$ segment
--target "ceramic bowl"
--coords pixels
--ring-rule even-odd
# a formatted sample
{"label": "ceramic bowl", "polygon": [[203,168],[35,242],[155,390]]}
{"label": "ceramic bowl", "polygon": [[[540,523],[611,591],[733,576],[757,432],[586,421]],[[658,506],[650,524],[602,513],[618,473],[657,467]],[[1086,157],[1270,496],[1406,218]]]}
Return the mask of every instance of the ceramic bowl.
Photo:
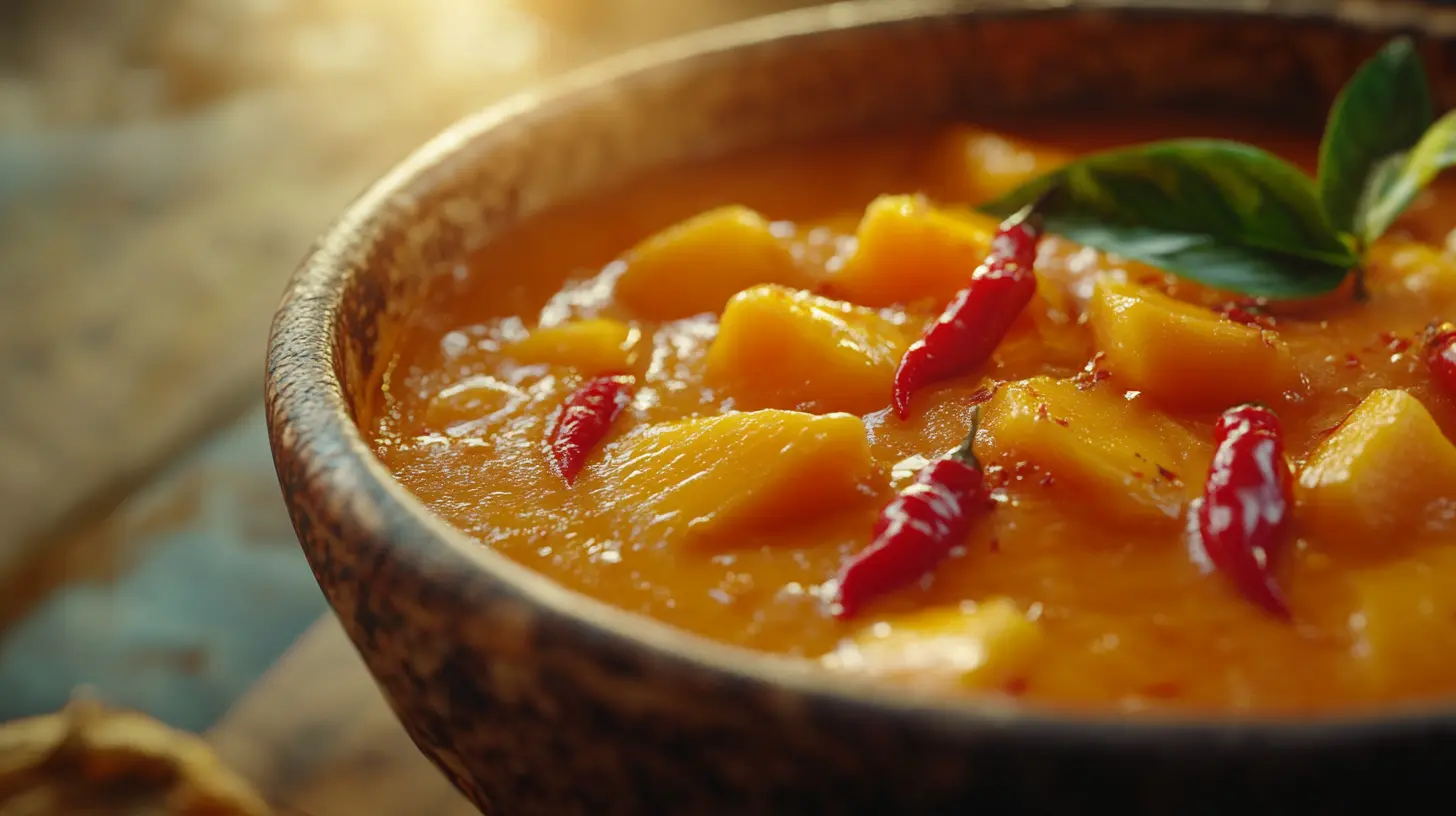
{"label": "ceramic bowl", "polygon": [[1417,35],[1445,106],[1453,103],[1451,13],[1385,3],[1322,3],[892,0],[827,6],[770,17],[640,51],[497,105],[456,125],[422,148],[364,195],[319,242],[292,281],[274,323],[267,370],[267,408],[276,467],[296,531],[329,602],[415,743],[479,808],[491,814],[1079,812],[1103,804],[1128,812],[1189,813],[1276,802],[1286,811],[1346,812],[1437,786],[1456,765],[1456,709],[1440,707],[1313,720],[1140,718],[1060,714],[1002,703],[928,699],[826,676],[802,665],[717,645],[568,592],[451,529],[391,479],[355,426],[355,409],[367,400],[394,332],[427,282],[511,225],[560,201],[653,167],[804,137],[859,132],[896,124],[1032,110],[1063,112],[1211,108],[1318,122],[1352,69],[1399,28]]}

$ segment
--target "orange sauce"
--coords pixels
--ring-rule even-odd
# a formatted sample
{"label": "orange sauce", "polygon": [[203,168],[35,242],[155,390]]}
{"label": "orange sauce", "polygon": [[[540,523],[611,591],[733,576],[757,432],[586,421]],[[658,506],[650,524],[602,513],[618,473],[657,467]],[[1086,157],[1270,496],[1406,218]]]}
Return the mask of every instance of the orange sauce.
{"label": "orange sauce", "polygon": [[[948,207],[969,197],[947,166],[946,130],[790,147],[665,171],[530,219],[440,280],[397,341],[372,415],[360,419],[383,461],[429,508],[481,543],[579,592],[722,642],[817,660],[866,628],[922,611],[1009,597],[1044,635],[1038,657],[1008,682],[973,688],[931,672],[910,680],[939,693],[1014,694],[1042,704],[1091,708],[1307,712],[1439,696],[1456,691],[1456,561],[1456,525],[1437,520],[1387,536],[1355,529],[1320,529],[1299,515],[1278,570],[1296,616],[1293,623],[1272,619],[1190,558],[1182,522],[1130,524],[1108,518],[1104,507],[1043,468],[997,455],[994,437],[977,448],[996,471],[998,504],[932,578],[884,598],[857,621],[838,622],[824,609],[824,588],[851,554],[867,545],[876,514],[894,492],[893,467],[909,456],[940,456],[961,441],[970,396],[987,383],[1038,376],[1075,377],[1099,349],[1084,316],[1099,275],[1130,280],[1192,303],[1215,306],[1232,297],[1052,238],[1044,241],[1038,274],[1060,307],[1054,315],[1043,298],[982,371],[919,394],[909,422],[883,408],[863,414],[876,474],[854,498],[803,519],[698,542],[642,525],[643,492],[615,493],[596,453],[577,488],[567,489],[549,466],[543,445],[556,410],[583,377],[571,364],[520,364],[510,346],[539,328],[601,315],[631,326],[640,391],[605,445],[654,423],[734,411],[734,402],[704,380],[704,359],[718,331],[716,313],[660,321],[639,317],[613,296],[623,254],[651,234],[709,208],[740,203],[763,214],[815,280],[828,282],[856,250],[853,235],[867,204],[880,194],[921,192]],[[1404,389],[1428,410],[1448,440],[1456,435],[1456,403],[1431,383],[1415,336],[1432,319],[1456,317],[1456,260],[1443,245],[1456,220],[1456,193],[1438,186],[1369,254],[1370,301],[1357,304],[1346,290],[1313,301],[1274,305],[1275,331],[1299,370],[1298,384],[1265,400],[1282,418],[1295,471],[1332,427],[1375,388]],[[1003,128],[1020,152],[977,154],[982,173],[1015,175],[1029,158],[1184,135],[1231,137],[1256,142],[1311,170],[1316,144],[1302,134],[1232,123],[1165,121],[1025,122]],[[1218,410],[1155,404],[1157,411],[1205,441]],[[940,308],[922,302],[883,310],[915,334]],[[1206,471],[1192,466],[1173,475],[1196,495]],[[1444,657],[1414,659],[1402,632]],[[1095,387],[1122,392],[1115,374]],[[747,490],[760,474],[744,471],[738,478]]]}

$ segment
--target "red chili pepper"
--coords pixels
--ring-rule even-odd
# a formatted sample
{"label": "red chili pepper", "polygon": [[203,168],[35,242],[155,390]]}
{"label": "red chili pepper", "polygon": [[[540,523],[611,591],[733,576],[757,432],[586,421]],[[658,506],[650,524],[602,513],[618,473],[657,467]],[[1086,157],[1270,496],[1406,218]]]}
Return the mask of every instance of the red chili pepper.
{"label": "red chili pepper", "polygon": [[1448,321],[1430,326],[1426,331],[1424,341],[1427,364],[1435,381],[1448,395],[1456,397],[1456,325]]}
{"label": "red chili pepper", "polygon": [[988,258],[973,272],[969,283],[918,340],[907,349],[896,371],[893,387],[893,401],[898,418],[908,418],[911,394],[931,384],[969,371],[987,360],[1036,291],[1034,268],[1039,240],[1043,232],[1042,218],[1038,210],[1040,200],[1002,222],[993,240]]}
{"label": "red chili pepper", "polygon": [[934,568],[969,532],[973,512],[990,506],[982,468],[972,452],[980,408],[972,408],[972,427],[965,441],[947,456],[930,463],[918,471],[913,482],[881,511],[869,546],[855,555],[841,572],[833,608],[836,618],[849,619],[875,598],[913,582]]}
{"label": "red chili pepper", "polygon": [[631,376],[608,375],[596,378],[586,383],[566,399],[550,435],[549,448],[555,469],[568,486],[572,484],[594,448],[607,434],[617,416],[631,400],[634,389],[634,380]]}
{"label": "red chili pepper", "polygon": [[1290,615],[1288,604],[1274,577],[1271,560],[1273,548],[1281,544],[1288,526],[1292,502],[1292,473],[1285,457],[1282,426],[1274,412],[1262,406],[1247,404],[1228,409],[1219,419],[1213,430],[1216,452],[1205,483],[1204,495],[1193,508],[1197,536],[1213,567],[1228,577],[1241,594],[1273,614],[1287,619]]}

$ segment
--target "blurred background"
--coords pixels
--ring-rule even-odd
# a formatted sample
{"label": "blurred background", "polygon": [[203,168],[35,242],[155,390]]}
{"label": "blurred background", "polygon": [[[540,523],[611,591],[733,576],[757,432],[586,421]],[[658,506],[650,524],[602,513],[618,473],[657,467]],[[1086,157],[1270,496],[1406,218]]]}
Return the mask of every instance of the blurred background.
{"label": "blurred background", "polygon": [[325,608],[283,510],[268,451],[260,406],[265,333],[285,280],[312,240],[362,188],[440,127],[521,87],[603,55],[679,32],[809,3],[792,0],[0,0],[0,721],[60,708],[78,686],[91,686],[105,702],[141,709],[176,727],[200,731],[215,721]]}

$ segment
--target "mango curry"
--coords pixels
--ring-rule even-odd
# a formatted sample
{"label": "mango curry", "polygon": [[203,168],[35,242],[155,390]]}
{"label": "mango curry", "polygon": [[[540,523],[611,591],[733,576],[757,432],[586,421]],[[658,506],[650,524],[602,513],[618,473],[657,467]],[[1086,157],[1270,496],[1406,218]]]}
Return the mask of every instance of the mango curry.
{"label": "mango curry", "polygon": [[[1049,230],[1034,247],[1034,285],[983,364],[918,388],[902,420],[891,403],[898,365],[990,254],[999,220],[971,208],[1088,151],[1173,135],[1212,134],[1254,142],[1312,172],[1315,143],[1275,127],[1162,119],[1101,124],[1024,121],[797,146],[667,171],[532,218],[438,281],[395,342],[372,414],[361,419],[383,461],[427,506],[472,537],[572,589],[709,638],[940,694],[1010,694],[1045,705],[1124,710],[1315,712],[1456,693],[1456,399],[1432,373],[1428,326],[1456,315],[1456,257],[1445,244],[1456,217],[1456,193],[1437,183],[1365,255],[1363,301],[1349,282],[1323,297],[1263,302],[1217,290],[1077,244]],[[1292,494],[1283,544],[1251,563],[1278,585],[1285,614],[1273,614],[1209,564],[1195,530],[1224,412],[1252,402],[1277,415]],[[845,614],[835,601],[846,566],[884,529],[881,514],[922,470],[961,444],[980,417],[966,460],[975,462],[981,502],[948,530],[944,555]],[[552,451],[567,419],[601,437],[594,444]]]}

